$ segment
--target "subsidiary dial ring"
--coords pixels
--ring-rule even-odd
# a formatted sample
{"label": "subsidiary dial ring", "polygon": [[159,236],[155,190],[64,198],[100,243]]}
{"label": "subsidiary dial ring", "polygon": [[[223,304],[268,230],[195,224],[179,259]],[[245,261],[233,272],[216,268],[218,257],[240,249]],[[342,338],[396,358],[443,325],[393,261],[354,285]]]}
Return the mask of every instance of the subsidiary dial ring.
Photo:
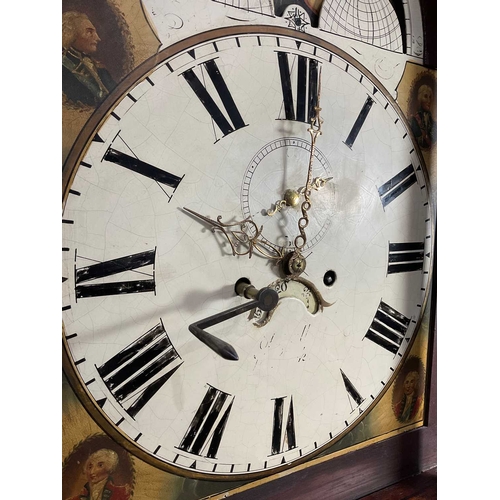
{"label": "subsidiary dial ring", "polygon": [[[242,212],[246,218],[251,218],[256,225],[263,228],[261,238],[271,245],[286,249],[294,249],[294,240],[297,234],[298,221],[301,216],[300,206],[304,195],[304,164],[309,163],[311,147],[310,140],[294,137],[283,137],[269,142],[258,151],[249,163],[245,171],[240,195]],[[335,187],[333,172],[328,160],[319,147],[314,149],[314,153],[312,189],[314,190],[314,202],[308,215],[311,221],[307,241],[303,249],[305,251],[317,245],[324,237],[332,223],[335,202],[334,191]],[[322,178],[328,182],[321,183]]]}

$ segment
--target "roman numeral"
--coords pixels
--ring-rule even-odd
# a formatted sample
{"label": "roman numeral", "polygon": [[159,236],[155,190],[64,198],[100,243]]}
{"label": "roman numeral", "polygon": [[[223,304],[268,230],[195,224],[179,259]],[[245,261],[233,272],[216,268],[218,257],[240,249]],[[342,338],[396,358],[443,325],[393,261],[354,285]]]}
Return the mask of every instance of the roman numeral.
{"label": "roman numeral", "polygon": [[375,101],[369,96],[368,96],[347,138],[344,142],[351,149],[365,121],[372,106]]}
{"label": "roman numeral", "polygon": [[285,412],[285,397],[275,398],[274,402],[273,423],[272,436],[271,455],[282,453],[296,447],[296,439],[294,417],[293,398],[290,396],[286,421],[284,416]]}
{"label": "roman numeral", "polygon": [[373,321],[368,330],[365,337],[390,352],[396,354],[401,344],[410,323],[409,319],[382,301],[381,301]]}
{"label": "roman numeral", "polygon": [[[75,290],[76,298],[84,298],[123,294],[145,292],[155,292],[154,266],[156,249],[155,249],[131,255],[78,268],[75,267]],[[132,271],[146,276],[145,279],[126,281],[107,282],[92,284],[87,284],[86,282],[105,278],[125,271]],[[137,270],[146,266],[153,266],[152,272],[148,273]]]}
{"label": "roman numeral", "polygon": [[[345,388],[347,392],[351,399],[355,402],[356,406],[359,406],[364,400],[360,394],[349,379],[342,370],[340,370],[344,382]],[[352,404],[351,407],[352,409]]]}
{"label": "roman numeral", "polygon": [[[286,120],[295,120],[310,123],[315,114],[314,106],[317,106],[319,73],[318,70],[318,61],[301,55],[295,56],[291,56],[285,52],[277,52],[278,61],[283,97],[283,104]],[[289,57],[293,58],[292,66],[297,61],[296,71],[290,70],[290,64]],[[296,97],[293,96],[293,91],[292,76],[295,81]]]}
{"label": "roman numeral", "polygon": [[378,188],[378,191],[383,207],[385,207],[409,188],[418,181],[412,164],[411,164],[388,181]]}
{"label": "roman numeral", "polygon": [[220,444],[225,427],[227,423],[234,399],[231,395],[215,388],[210,385],[184,436],[179,446],[179,449],[199,456],[205,456],[209,458],[215,458]]}
{"label": "roman numeral", "polygon": [[406,243],[389,243],[388,268],[388,274],[392,274],[404,272],[409,272],[422,270],[424,258],[424,242],[410,242]]}
{"label": "roman numeral", "polygon": [[222,132],[224,136],[241,128],[246,126],[230,92],[217,66],[215,60],[209,60],[200,65],[207,73],[216,90],[229,119],[227,119],[193,69],[186,70],[182,75],[219,128]]}
{"label": "roman numeral", "polygon": [[172,194],[168,194],[161,185],[169,186],[175,192],[184,176],[181,177],[158,168],[135,157],[109,147],[104,155],[103,159],[156,181],[165,193],[170,201],[172,197]]}
{"label": "roman numeral", "polygon": [[97,369],[104,382],[117,401],[121,404],[132,418],[141,410],[170,378],[183,362],[172,344],[161,322],[103,364]]}

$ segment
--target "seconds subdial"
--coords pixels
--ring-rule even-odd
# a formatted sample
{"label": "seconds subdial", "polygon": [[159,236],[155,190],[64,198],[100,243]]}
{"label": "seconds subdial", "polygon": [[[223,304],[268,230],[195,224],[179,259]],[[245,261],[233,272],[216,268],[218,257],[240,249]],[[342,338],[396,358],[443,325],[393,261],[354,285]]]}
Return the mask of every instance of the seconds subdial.
{"label": "seconds subdial", "polygon": [[[241,192],[241,203],[244,216],[252,219],[258,227],[263,227],[262,239],[273,245],[293,249],[293,242],[297,232],[297,222],[301,215],[300,203],[294,207],[286,206],[270,217],[268,210],[284,197],[286,191],[292,189],[300,192],[304,182],[304,167],[308,162],[311,148],[310,141],[295,137],[290,137],[273,140],[260,149],[247,166],[244,177]],[[335,178],[327,159],[317,147],[314,154],[313,178],[330,179],[320,190],[314,191],[314,203],[311,209],[310,223],[308,227],[308,238],[303,250],[308,250],[317,244],[324,236],[331,224],[334,211]]]}

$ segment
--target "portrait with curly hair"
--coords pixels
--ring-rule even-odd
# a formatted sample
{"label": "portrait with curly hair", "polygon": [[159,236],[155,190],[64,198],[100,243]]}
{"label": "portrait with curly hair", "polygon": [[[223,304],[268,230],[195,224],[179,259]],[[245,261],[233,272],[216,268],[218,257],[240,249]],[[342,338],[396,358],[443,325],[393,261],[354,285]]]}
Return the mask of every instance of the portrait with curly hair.
{"label": "portrait with curly hair", "polygon": [[414,421],[419,415],[420,411],[423,407],[423,398],[425,379],[424,367],[421,359],[417,356],[410,356],[399,373],[394,384],[392,399],[392,406],[395,417],[399,422],[408,423]]}
{"label": "portrait with curly hair", "polygon": [[117,85],[120,80],[133,68],[133,58],[131,50],[130,33],[122,15],[112,1],[86,2],[79,0],[67,0],[63,3],[62,24],[62,79],[63,101],[66,105],[74,107],[97,107]]}
{"label": "portrait with curly hair", "polygon": [[408,112],[408,117],[413,133],[420,148],[424,150],[430,149],[437,141],[436,101],[436,80],[434,74],[430,72],[422,72],[413,82],[409,93]]}
{"label": "portrait with curly hair", "polygon": [[128,500],[132,499],[135,472],[132,461],[128,453],[116,443],[104,434],[96,434],[89,437],[78,445],[66,459],[63,465],[63,498],[70,500]]}

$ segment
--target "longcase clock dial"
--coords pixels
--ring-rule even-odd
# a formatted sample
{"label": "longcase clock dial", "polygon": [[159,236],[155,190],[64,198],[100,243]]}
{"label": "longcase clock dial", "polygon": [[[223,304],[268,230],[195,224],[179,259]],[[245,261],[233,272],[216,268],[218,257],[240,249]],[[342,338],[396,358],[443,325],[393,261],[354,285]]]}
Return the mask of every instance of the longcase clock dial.
{"label": "longcase clock dial", "polygon": [[[218,29],[175,44],[141,67],[111,98],[108,111],[88,124],[88,140],[75,160],[66,188],[63,211],[63,301],[65,367],[78,394],[101,425],[131,451],[156,466],[188,476],[239,480],[270,474],[310,458],[346,434],[380,398],[398,370],[415,336],[428,292],[433,232],[425,169],[409,129],[397,105],[376,79],[342,51],[313,37],[283,28],[258,27]],[[237,356],[225,359],[223,345],[232,347]],[[314,139],[311,130],[315,121],[322,131]],[[296,243],[302,228],[306,241]],[[296,203],[286,197],[293,190]]]}

